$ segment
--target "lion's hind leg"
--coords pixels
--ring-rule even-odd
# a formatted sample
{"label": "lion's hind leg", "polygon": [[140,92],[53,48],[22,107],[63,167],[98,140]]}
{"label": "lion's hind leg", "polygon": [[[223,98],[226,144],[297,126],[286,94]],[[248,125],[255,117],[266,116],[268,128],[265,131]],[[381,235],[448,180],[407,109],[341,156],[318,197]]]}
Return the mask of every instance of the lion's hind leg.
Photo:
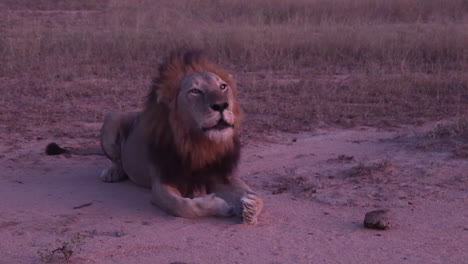
{"label": "lion's hind leg", "polygon": [[115,182],[122,181],[128,179],[128,177],[124,171],[119,164],[114,164],[110,167],[108,168],[103,170],[100,175],[100,179],[104,182]]}
{"label": "lion's hind leg", "polygon": [[100,175],[101,180],[105,182],[115,182],[127,179],[128,177],[122,167],[121,154],[121,148],[132,126],[134,121],[139,114],[135,112],[128,113],[111,113],[106,116],[101,131],[101,147],[105,154],[112,162],[112,167],[103,170]]}

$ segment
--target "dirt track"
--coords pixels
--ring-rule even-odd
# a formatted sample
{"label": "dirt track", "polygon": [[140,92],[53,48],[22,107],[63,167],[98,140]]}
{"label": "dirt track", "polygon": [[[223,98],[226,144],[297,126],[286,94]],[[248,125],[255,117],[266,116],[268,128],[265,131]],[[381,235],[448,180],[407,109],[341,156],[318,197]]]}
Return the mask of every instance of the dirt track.
{"label": "dirt track", "polygon": [[[72,245],[73,252],[70,259],[72,263],[353,263],[462,263],[468,259],[468,160],[454,158],[448,153],[422,151],[414,148],[412,128],[391,132],[380,132],[369,127],[351,130],[323,131],[312,134],[277,134],[262,142],[251,141],[245,146],[239,174],[242,178],[259,191],[265,202],[265,209],[257,226],[245,226],[237,219],[208,218],[193,220],[171,217],[149,204],[149,191],[135,186],[130,182],[107,184],[99,181],[98,174],[110,163],[102,157],[90,156],[49,157],[42,153],[49,139],[26,141],[19,137],[12,140],[2,139],[0,149],[0,195],[2,199],[0,210],[1,263],[41,263],[41,256],[59,247],[79,234],[82,240]],[[390,209],[394,225],[390,230],[378,231],[362,228],[364,213],[379,208]],[[84,141],[63,139],[63,146],[78,145]],[[52,263],[61,262],[56,256]]]}

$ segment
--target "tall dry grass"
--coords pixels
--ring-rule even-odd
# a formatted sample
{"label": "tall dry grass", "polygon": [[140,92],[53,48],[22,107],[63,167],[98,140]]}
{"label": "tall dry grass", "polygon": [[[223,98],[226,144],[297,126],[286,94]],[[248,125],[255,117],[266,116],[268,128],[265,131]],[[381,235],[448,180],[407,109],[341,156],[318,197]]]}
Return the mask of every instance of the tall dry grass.
{"label": "tall dry grass", "polygon": [[[10,122],[26,109],[34,109],[53,100],[36,120],[43,125],[54,123],[65,113],[64,106],[73,102],[74,109],[81,109],[80,100],[92,100],[98,109],[85,109],[76,119],[84,122],[101,120],[100,111],[113,107],[125,110],[132,104],[119,104],[125,95],[138,102],[145,93],[145,85],[154,73],[157,63],[174,48],[187,47],[206,49],[218,62],[232,69],[239,77],[246,109],[253,116],[251,124],[263,122],[274,128],[294,127],[300,129],[307,129],[320,121],[331,123],[343,120],[342,116],[350,115],[356,124],[375,124],[385,120],[389,122],[414,122],[420,119],[433,119],[466,114],[468,101],[467,81],[468,51],[468,2],[464,0],[353,0],[214,0],[148,1],[110,0],[106,1],[0,0],[0,78],[5,81],[0,84],[0,92],[5,95],[0,101],[6,108],[0,116],[0,120]],[[307,108],[301,108],[296,104],[297,94],[301,95]],[[254,116],[261,111],[257,117],[268,117],[265,122]],[[53,110],[59,113],[51,120]],[[94,84],[85,80],[101,80]],[[283,75],[291,80],[281,81]],[[128,90],[132,83],[138,87]]]}
{"label": "tall dry grass", "polygon": [[74,70],[77,64],[105,64],[123,72],[149,67],[175,47],[195,47],[207,49],[221,61],[250,70],[265,69],[294,69],[298,67],[311,67],[321,70],[383,67],[402,70],[463,69],[468,59],[468,3],[463,0],[398,0],[394,1],[368,0],[351,1],[347,0],[315,1],[302,0],[290,1],[273,0],[195,1],[138,1],[116,0],[93,6],[93,1],[60,1],[36,1],[6,1],[15,8],[33,10],[33,13],[8,11],[4,12],[3,26],[0,42],[0,57],[4,63],[1,71],[2,75],[20,72],[26,67],[44,65],[52,70],[70,67]]}

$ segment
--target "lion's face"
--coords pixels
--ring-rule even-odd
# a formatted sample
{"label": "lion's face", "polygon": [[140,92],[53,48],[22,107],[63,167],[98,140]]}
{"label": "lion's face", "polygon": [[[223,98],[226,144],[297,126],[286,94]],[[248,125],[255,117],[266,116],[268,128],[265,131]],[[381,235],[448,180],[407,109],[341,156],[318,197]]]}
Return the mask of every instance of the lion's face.
{"label": "lion's face", "polygon": [[228,83],[215,74],[210,72],[192,72],[182,78],[180,85],[180,90],[176,100],[176,110],[183,123],[187,125],[191,133],[200,134],[205,136],[212,141],[221,142],[231,139],[234,135],[235,115],[233,110],[235,102],[234,94]]}

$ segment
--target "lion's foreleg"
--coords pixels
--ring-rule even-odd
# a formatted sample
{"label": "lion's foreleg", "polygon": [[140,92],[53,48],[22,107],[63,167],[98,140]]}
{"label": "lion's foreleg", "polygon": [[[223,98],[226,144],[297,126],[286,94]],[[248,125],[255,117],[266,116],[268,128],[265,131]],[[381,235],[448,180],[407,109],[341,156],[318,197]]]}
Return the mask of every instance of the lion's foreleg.
{"label": "lion's foreleg", "polygon": [[229,216],[233,214],[232,207],[224,200],[212,194],[191,199],[189,198],[182,197],[179,191],[174,187],[160,183],[159,181],[154,181],[152,188],[152,203],[156,205],[172,215],[187,218],[193,218],[207,216]]}
{"label": "lion's foreleg", "polygon": [[256,224],[258,220],[258,216],[263,208],[263,202],[259,196],[243,181],[236,177],[230,179],[230,184],[219,184],[215,186],[213,193],[217,196],[225,200],[233,208],[236,215],[241,216],[244,223],[249,224]]}

